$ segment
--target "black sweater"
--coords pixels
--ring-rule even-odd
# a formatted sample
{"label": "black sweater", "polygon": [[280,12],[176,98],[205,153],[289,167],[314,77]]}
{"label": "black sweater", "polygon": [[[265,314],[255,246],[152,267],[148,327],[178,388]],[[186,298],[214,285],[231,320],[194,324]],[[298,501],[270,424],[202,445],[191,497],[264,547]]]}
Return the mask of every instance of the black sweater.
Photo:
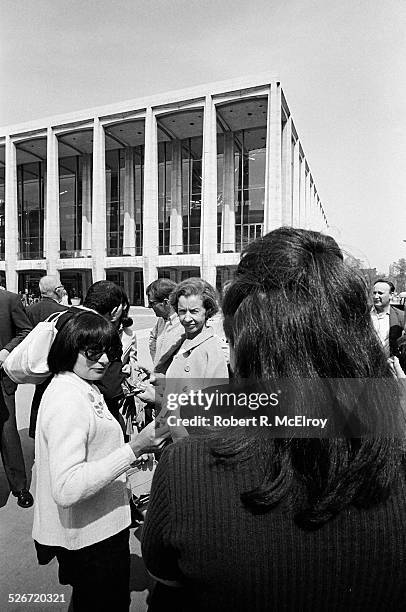
{"label": "black sweater", "polygon": [[240,493],[259,483],[259,471],[254,459],[231,467],[214,464],[205,441],[190,438],[167,447],[156,470],[143,535],[142,549],[146,566],[155,577],[183,582],[184,588],[172,588],[161,598],[163,587],[158,588],[151,610],[216,611],[266,612],[271,611],[382,611],[406,609],[406,489],[404,478],[400,479],[388,501],[368,510],[360,510],[350,507],[315,532],[305,532],[295,525],[292,512],[281,505],[264,515],[255,515],[244,507],[240,500]]}

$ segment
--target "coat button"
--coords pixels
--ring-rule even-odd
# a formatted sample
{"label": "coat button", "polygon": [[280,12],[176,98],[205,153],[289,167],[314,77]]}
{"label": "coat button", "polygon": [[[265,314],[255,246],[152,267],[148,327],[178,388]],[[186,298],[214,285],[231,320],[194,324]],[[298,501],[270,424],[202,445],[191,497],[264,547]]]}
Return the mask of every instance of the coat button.
{"label": "coat button", "polygon": [[190,371],[190,367],[189,365],[185,365],[184,370],[185,372],[189,372]]}

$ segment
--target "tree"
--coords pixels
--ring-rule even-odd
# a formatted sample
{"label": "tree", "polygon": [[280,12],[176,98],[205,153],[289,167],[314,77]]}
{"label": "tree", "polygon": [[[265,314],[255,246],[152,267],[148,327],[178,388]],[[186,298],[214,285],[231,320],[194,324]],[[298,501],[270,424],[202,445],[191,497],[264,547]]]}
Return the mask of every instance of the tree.
{"label": "tree", "polygon": [[368,292],[371,292],[373,286],[377,279],[382,278],[386,278],[385,274],[377,272],[376,268],[365,268],[363,261],[354,257],[350,255],[344,259],[345,264],[357,271],[357,272],[364,280],[367,286]]}
{"label": "tree", "polygon": [[394,262],[391,268],[392,270],[392,277],[398,293],[406,291],[406,258],[402,258],[395,262]]}
{"label": "tree", "polygon": [[362,266],[362,261],[350,255],[349,255],[344,259],[344,263],[348,266],[352,268],[357,270],[361,270]]}

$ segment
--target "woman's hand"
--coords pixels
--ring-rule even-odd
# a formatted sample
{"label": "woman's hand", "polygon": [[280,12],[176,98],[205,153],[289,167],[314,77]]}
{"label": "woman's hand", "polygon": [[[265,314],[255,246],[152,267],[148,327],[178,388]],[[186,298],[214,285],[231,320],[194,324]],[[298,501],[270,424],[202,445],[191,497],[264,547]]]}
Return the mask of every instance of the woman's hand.
{"label": "woman's hand", "polygon": [[405,379],[406,378],[406,374],[403,370],[400,364],[398,357],[394,356],[389,358],[388,357],[388,362],[394,377],[399,378]]}
{"label": "woman's hand", "polygon": [[143,383],[144,389],[139,393],[137,395],[140,399],[148,404],[153,404],[156,406],[161,406],[165,385],[165,376],[162,374],[152,374],[149,378],[144,380]]}
{"label": "woman's hand", "polygon": [[146,453],[150,453],[162,446],[164,442],[170,435],[169,427],[165,424],[154,421],[150,423],[135,436],[129,443],[130,446],[137,458]]}

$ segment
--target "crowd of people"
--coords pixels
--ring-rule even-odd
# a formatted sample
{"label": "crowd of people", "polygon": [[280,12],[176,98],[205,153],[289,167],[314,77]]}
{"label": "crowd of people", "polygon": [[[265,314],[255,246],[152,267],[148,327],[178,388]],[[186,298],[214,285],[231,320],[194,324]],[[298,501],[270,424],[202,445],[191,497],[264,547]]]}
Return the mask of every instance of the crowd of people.
{"label": "crowd of people", "polygon": [[[89,289],[82,306],[70,307],[62,304],[64,289],[56,277],[44,276],[38,284],[42,299],[25,309],[16,293],[0,291],[0,365],[37,324],[56,316],[56,336],[47,357],[49,375],[36,388],[31,407],[30,435],[35,438],[36,487],[35,502],[29,490],[15,415],[15,383],[2,369],[0,382],[1,454],[10,489],[23,509],[34,505],[33,533],[39,564],[58,558],[60,584],[71,584],[73,612],[129,609],[129,528],[134,520],[126,473],[153,455],[158,459],[143,527],[142,548],[146,568],[157,582],[149,601],[149,612],[165,611],[366,610],[401,610],[406,602],[406,540],[405,423],[401,379],[406,377],[405,312],[390,303],[395,287],[383,278],[374,283],[372,310],[364,281],[346,263],[334,239],[318,232],[282,227],[251,243],[243,253],[233,281],[224,288],[221,303],[214,288],[202,278],[187,279],[178,284],[166,279],[157,279],[146,288],[148,303],[158,317],[148,340],[153,369],[140,362],[127,294],[110,281],[97,281]],[[258,384],[273,380],[313,381],[340,379],[379,380],[382,391],[390,389],[393,431],[371,435],[275,436],[271,427],[224,427],[191,428],[179,418],[174,426],[168,419],[168,397],[208,388],[220,388],[228,382]],[[385,410],[384,391],[357,405],[356,416],[360,432],[371,416]],[[336,398],[331,398],[330,412],[337,409]]]}

